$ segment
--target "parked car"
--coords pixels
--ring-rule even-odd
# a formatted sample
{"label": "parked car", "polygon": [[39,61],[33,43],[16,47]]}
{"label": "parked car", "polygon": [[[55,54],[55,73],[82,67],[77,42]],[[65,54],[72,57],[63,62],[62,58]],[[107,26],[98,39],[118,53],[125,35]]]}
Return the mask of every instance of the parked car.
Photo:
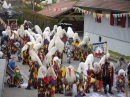
{"label": "parked car", "polygon": [[75,31],[72,24],[68,23],[60,23],[57,25],[62,27],[63,30],[64,28],[67,33],[68,27],[71,27],[74,32],[75,32]]}

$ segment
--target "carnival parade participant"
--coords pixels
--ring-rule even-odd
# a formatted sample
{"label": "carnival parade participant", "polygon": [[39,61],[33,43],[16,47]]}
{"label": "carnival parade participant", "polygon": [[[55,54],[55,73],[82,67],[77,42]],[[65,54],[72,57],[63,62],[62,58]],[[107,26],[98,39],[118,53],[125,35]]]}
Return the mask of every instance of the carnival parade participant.
{"label": "carnival parade participant", "polygon": [[38,89],[38,97],[46,97],[47,95],[46,96],[47,87],[46,87],[48,84],[47,80],[45,79],[47,79],[46,76],[47,71],[45,66],[41,66],[38,70],[38,79],[37,83],[38,87],[37,85]]}
{"label": "carnival parade participant", "polygon": [[65,45],[65,50],[67,57],[67,61],[70,65],[71,61],[71,58],[73,54],[74,48],[72,44],[73,42],[73,38],[68,38],[68,40]]}
{"label": "carnival parade participant", "polygon": [[63,84],[62,80],[64,79],[65,75],[64,73],[63,75],[64,70],[63,72],[63,68],[61,64],[61,61],[56,55],[53,59],[53,66],[52,66],[54,70],[57,77],[56,91],[56,94],[58,92],[62,94],[63,94]]}
{"label": "carnival parade participant", "polygon": [[130,89],[130,61],[128,64],[127,70],[128,82],[128,86]]}
{"label": "carnival parade participant", "polygon": [[107,94],[107,90],[106,86],[109,85],[109,88],[108,93],[113,94],[112,89],[111,91],[113,84],[113,76],[114,76],[113,72],[114,72],[112,64],[108,59],[110,57],[106,55],[105,58],[105,62],[101,67],[102,71],[101,69],[102,77],[103,85],[104,89],[104,93]]}
{"label": "carnival parade participant", "polygon": [[[80,88],[82,88],[84,92],[85,92],[86,88],[85,84],[86,84],[87,77],[86,66],[84,62],[81,62],[79,65],[78,70],[77,68],[77,73],[79,73],[75,75],[77,75],[76,81],[77,87],[77,93],[81,92],[80,91]],[[84,94],[85,94],[85,93],[84,93]]]}
{"label": "carnival parade participant", "polygon": [[18,67],[17,65],[14,71],[16,75],[14,76],[15,84],[18,88],[22,88],[21,87],[20,81],[21,77],[19,65]]}
{"label": "carnival parade participant", "polygon": [[[12,59],[9,63],[10,68],[14,71],[16,67],[16,58],[14,57],[12,57]],[[10,76],[10,83],[9,87],[14,87],[14,77],[15,75],[14,74]]]}
{"label": "carnival parade participant", "polygon": [[122,69],[120,69],[118,73],[116,84],[117,92],[121,92],[119,91],[124,92],[125,92],[125,71]]}
{"label": "carnival parade participant", "polygon": [[29,65],[30,56],[29,55],[29,46],[26,44],[25,44],[22,49],[21,52],[22,56],[23,55],[22,57],[23,61],[22,59],[22,64],[25,65],[25,64]]}
{"label": "carnival parade participant", "polygon": [[86,62],[87,67],[86,65],[87,77],[87,81],[86,85],[87,83],[86,88],[86,93],[90,93],[91,85],[92,83],[91,82],[92,78],[91,78],[93,75],[92,71],[93,73],[93,68],[92,64],[91,59],[87,57]]}
{"label": "carnival parade participant", "polygon": [[50,41],[49,32],[50,34],[50,28],[46,27],[43,33],[43,37],[44,39],[43,43],[44,45],[43,46],[44,50],[43,48],[44,52],[44,54],[45,56],[48,52],[48,48]]}
{"label": "carnival parade participant", "polygon": [[47,70],[47,79],[48,79],[47,92],[46,93],[47,97],[56,97],[55,89],[57,80],[57,77],[52,66],[50,66]]}
{"label": "carnival parade participant", "polygon": [[79,47],[78,46],[81,41],[78,35],[78,33],[75,33],[73,37],[74,42],[73,40],[74,50],[74,55],[73,56],[74,60],[79,60]]}
{"label": "carnival parade participant", "polygon": [[74,67],[70,65],[67,67],[66,68],[66,76],[64,81],[65,89],[65,96],[72,96],[73,94],[73,89],[72,91],[73,87],[73,84],[76,80],[76,76],[74,72]]}
{"label": "carnival parade participant", "polygon": [[118,74],[118,72],[121,68],[122,69],[125,71],[127,67],[127,61],[124,56],[123,56],[119,57],[119,58],[116,64],[115,69],[115,74],[119,75]]}
{"label": "carnival parade participant", "polygon": [[33,87],[33,88],[37,89],[37,82],[38,70],[41,65],[42,67],[42,63],[40,59],[36,53],[33,48],[33,44],[30,42],[28,42],[27,45],[29,45],[29,54],[31,58],[29,65],[30,69],[30,73],[28,83],[28,85],[26,89],[31,89],[32,85]]}
{"label": "carnival parade participant", "polygon": [[101,88],[103,87],[100,86],[101,82],[101,67],[98,62],[95,62],[94,64],[94,68],[92,74],[92,78],[94,78],[96,80],[94,84],[93,82],[93,91],[96,92],[101,92]]}
{"label": "carnival parade participant", "polygon": [[12,70],[15,70],[16,64],[16,57],[12,57],[12,59],[9,63],[9,67],[10,66]]}
{"label": "carnival parade participant", "polygon": [[89,47],[90,36],[89,38],[88,34],[84,34],[86,35],[84,36],[82,41],[80,42],[78,46],[80,49],[80,54],[79,52],[80,55],[78,56],[82,56],[80,58],[80,62],[84,62],[87,57],[88,53],[88,51],[87,51]]}

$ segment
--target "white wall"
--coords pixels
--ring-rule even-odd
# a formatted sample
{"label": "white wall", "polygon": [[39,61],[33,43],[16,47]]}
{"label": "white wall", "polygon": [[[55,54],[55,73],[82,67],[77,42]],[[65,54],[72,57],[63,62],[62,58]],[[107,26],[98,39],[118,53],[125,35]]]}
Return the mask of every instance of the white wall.
{"label": "white wall", "polygon": [[[100,42],[104,42],[107,41],[108,45],[108,49],[114,51],[115,52],[119,52],[117,53],[123,54],[127,56],[130,56],[130,43],[124,42],[117,40],[102,36],[100,37],[102,37],[102,41]],[[88,33],[90,37],[90,42],[93,43],[98,43],[99,41],[99,35],[94,34],[90,33]]]}
{"label": "white wall", "polygon": [[[92,15],[85,15],[84,20],[84,33],[86,33],[86,31],[89,35],[91,39],[90,38],[91,42],[91,43],[95,43],[99,42],[99,36],[103,37],[102,38],[102,42],[107,41],[108,43],[108,48],[113,51],[118,52],[125,55],[130,56],[130,27],[123,28],[118,26],[111,26],[110,23],[110,18],[107,18],[103,17],[101,23],[99,23],[95,22],[95,17],[94,19]],[[126,24],[127,26],[127,21]]]}

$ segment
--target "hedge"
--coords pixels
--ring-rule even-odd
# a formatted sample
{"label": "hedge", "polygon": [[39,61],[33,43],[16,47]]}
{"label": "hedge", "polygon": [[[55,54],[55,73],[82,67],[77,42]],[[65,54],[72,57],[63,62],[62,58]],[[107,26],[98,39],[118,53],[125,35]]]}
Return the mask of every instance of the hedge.
{"label": "hedge", "polygon": [[56,19],[51,18],[46,16],[44,16],[35,12],[36,13],[32,14],[31,10],[25,9],[21,9],[19,10],[23,12],[23,16],[16,17],[18,18],[18,25],[21,25],[24,21],[25,20],[30,21],[34,24],[32,25],[36,25],[40,26],[40,27],[42,30],[43,32],[44,30],[47,26],[49,26],[51,30],[55,24],[56,25],[58,22],[58,20]]}

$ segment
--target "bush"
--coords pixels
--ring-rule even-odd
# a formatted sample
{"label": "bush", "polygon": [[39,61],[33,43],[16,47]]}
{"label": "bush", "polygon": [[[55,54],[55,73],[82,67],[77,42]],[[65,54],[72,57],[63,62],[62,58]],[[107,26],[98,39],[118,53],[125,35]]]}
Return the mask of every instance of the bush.
{"label": "bush", "polygon": [[18,9],[20,10],[24,13],[22,17],[21,16],[17,17],[18,19],[18,24],[21,25],[24,21],[25,20],[31,21],[33,24],[33,25],[37,25],[41,27],[40,28],[42,29],[42,32],[45,28],[45,27],[49,26],[50,28],[51,29],[52,29],[54,25],[58,23],[58,20],[56,19],[50,18],[42,15],[35,12],[33,15],[31,10],[23,9]]}

